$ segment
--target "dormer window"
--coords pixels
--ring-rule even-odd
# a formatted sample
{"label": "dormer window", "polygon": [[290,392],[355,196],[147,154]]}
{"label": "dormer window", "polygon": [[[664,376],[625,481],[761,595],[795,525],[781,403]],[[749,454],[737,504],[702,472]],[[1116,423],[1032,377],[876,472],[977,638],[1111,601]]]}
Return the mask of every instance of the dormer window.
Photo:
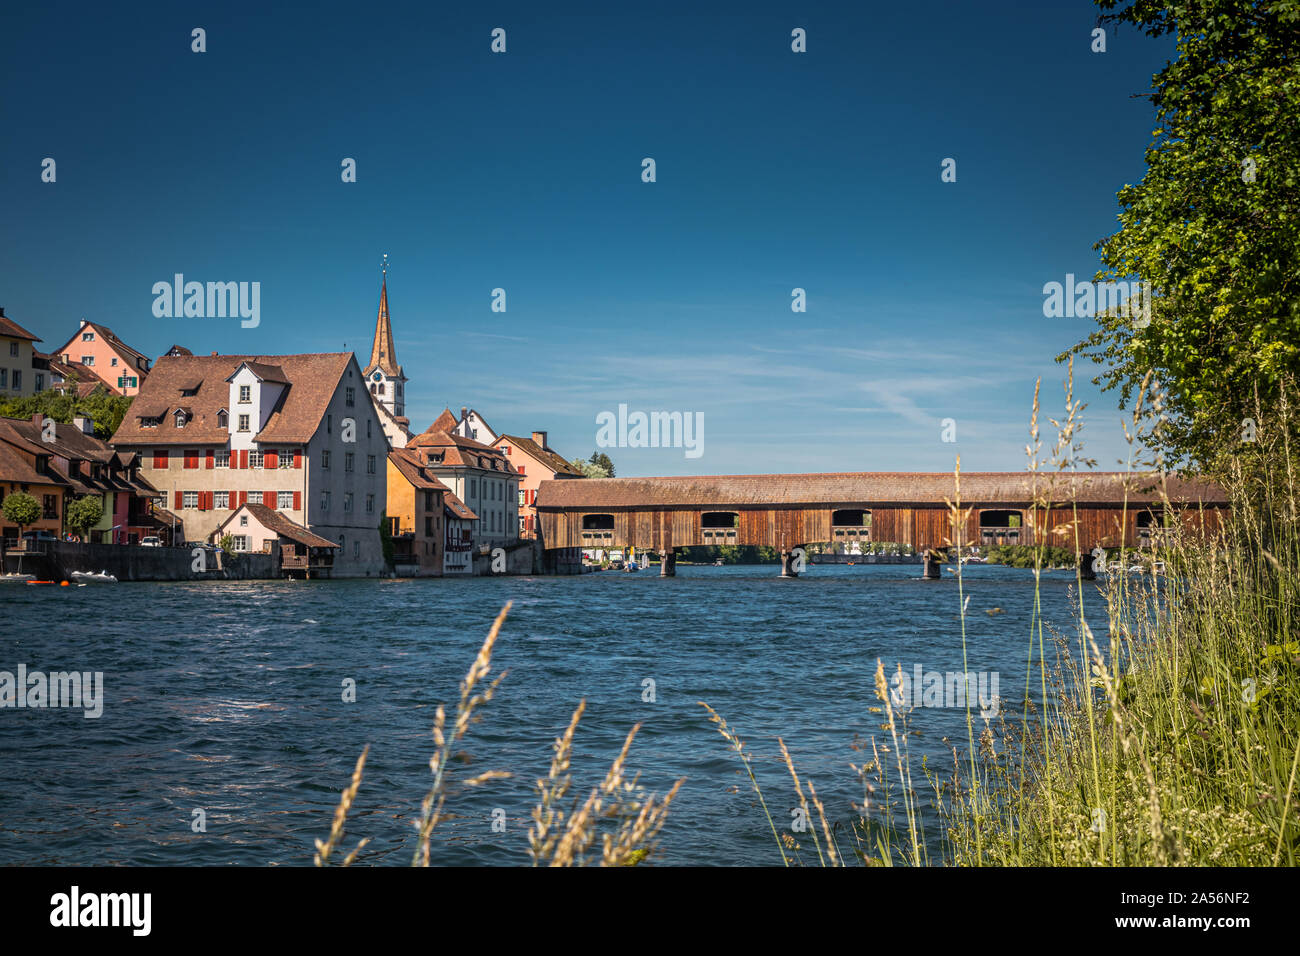
{"label": "dormer window", "polygon": [[182,397],[191,397],[196,396],[198,392],[198,388],[188,388],[180,390]]}
{"label": "dormer window", "polygon": [[141,427],[147,428],[154,427],[158,427],[161,423],[161,418],[157,416],[141,416]]}
{"label": "dormer window", "polygon": [[251,385],[240,385],[238,401],[241,403],[251,403]]}
{"label": "dormer window", "polygon": [[184,428],[190,418],[183,409],[178,409],[174,412],[175,422],[175,426],[178,428]]}
{"label": "dormer window", "polygon": [[217,415],[217,420],[219,428],[228,428],[228,414],[225,409],[221,409]]}

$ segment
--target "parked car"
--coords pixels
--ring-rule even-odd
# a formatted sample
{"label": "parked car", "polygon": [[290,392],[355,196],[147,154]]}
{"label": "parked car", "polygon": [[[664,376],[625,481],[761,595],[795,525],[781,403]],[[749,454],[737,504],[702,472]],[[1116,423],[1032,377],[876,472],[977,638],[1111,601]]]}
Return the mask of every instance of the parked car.
{"label": "parked car", "polygon": [[58,537],[47,530],[34,530],[25,532],[22,535],[23,540],[30,541],[59,541]]}
{"label": "parked car", "polygon": [[140,546],[145,547],[161,547],[161,543],[159,537],[155,536],[145,536],[140,541]]}

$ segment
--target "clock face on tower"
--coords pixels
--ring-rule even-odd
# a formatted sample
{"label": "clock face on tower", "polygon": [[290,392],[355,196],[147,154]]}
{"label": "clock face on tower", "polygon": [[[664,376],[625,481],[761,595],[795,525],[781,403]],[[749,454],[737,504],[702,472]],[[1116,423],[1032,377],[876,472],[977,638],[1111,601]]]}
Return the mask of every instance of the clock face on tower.
{"label": "clock face on tower", "polygon": [[373,373],[372,378],[373,381],[378,382],[382,380],[382,373],[378,371]]}

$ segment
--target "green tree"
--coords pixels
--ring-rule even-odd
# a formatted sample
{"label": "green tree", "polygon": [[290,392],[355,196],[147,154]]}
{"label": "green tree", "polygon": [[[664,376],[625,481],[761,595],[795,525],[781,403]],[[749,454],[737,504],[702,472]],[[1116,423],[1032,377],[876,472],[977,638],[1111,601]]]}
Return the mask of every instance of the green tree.
{"label": "green tree", "polygon": [[20,538],[24,528],[40,519],[42,513],[40,505],[34,497],[24,492],[15,492],[5,497],[0,508],[6,520],[18,526]]}
{"label": "green tree", "polygon": [[234,555],[234,536],[228,533],[220,538],[218,545],[228,559]]}
{"label": "green tree", "polygon": [[378,526],[381,542],[381,547],[385,566],[391,569],[395,563],[395,553],[391,530],[391,526],[385,510],[381,514],[381,518]]}
{"label": "green tree", "polygon": [[84,539],[87,531],[101,520],[104,514],[104,504],[101,496],[91,495],[84,495],[70,502],[65,510],[65,525],[80,537]]}
{"label": "green tree", "polygon": [[75,379],[70,379],[72,387],[65,391],[49,389],[30,396],[0,400],[0,417],[30,420],[33,415],[40,414],[62,424],[70,424],[76,415],[83,414],[93,418],[95,436],[105,440],[110,438],[120,425],[131,405],[132,398],[113,393],[100,384],[85,397],[77,398],[75,388]]}
{"label": "green tree", "polygon": [[616,470],[614,464],[608,455],[604,453],[594,451],[588,461],[592,465],[604,470],[605,474],[604,477],[616,477]]}
{"label": "green tree", "polygon": [[607,478],[613,476],[604,467],[598,464],[580,459],[574,459],[570,463],[573,468],[581,472],[587,478]]}
{"label": "green tree", "polygon": [[1273,412],[1282,389],[1300,367],[1300,75],[1300,3],[1271,0],[1096,0],[1105,24],[1128,24],[1153,37],[1175,36],[1176,55],[1154,78],[1150,98],[1157,122],[1142,181],[1119,190],[1119,231],[1098,243],[1103,267],[1097,281],[1141,280],[1155,289],[1149,324],[1116,314],[1099,314],[1097,331],[1058,359],[1079,353],[1107,367],[1094,381],[1105,390],[1118,389],[1121,408],[1135,404],[1149,371],[1166,392],[1166,419],[1151,442],[1172,466],[1198,462],[1210,467],[1241,445],[1245,419]]}

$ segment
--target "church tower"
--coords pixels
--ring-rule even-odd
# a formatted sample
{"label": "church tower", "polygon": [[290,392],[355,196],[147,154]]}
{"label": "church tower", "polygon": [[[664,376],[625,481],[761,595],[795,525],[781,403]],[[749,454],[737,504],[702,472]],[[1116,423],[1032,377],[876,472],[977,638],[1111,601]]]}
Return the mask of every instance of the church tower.
{"label": "church tower", "polygon": [[389,412],[393,418],[404,421],[405,387],[406,379],[401,367],[396,362],[394,341],[389,313],[386,288],[387,258],[385,254],[382,270],[381,294],[370,361],[363,374],[375,402]]}

